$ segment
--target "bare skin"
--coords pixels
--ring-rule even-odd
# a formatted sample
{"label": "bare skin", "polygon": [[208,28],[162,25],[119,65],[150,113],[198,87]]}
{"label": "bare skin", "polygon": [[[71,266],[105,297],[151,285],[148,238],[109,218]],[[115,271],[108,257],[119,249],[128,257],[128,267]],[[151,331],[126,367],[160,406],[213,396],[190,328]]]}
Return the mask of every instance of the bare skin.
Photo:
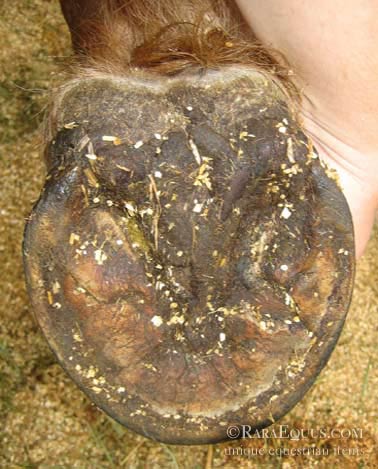
{"label": "bare skin", "polygon": [[377,82],[378,70],[378,57],[376,53],[378,45],[378,12],[374,0],[351,0],[347,2],[340,0],[311,2],[307,0],[236,0],[249,25],[264,44],[275,48],[285,55],[294,73],[294,78],[303,95],[302,114],[305,128],[312,137],[320,155],[329,165],[338,171],[340,181],[351,210],[355,228],[357,257],[361,256],[369,238],[378,205],[378,90]]}

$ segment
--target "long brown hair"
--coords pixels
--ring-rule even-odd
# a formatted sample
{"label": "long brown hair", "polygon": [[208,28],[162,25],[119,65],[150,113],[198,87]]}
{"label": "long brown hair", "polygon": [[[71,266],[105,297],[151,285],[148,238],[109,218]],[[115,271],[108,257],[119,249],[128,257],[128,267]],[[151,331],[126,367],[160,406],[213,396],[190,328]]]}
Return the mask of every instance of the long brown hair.
{"label": "long brown hair", "polygon": [[128,73],[133,67],[166,76],[176,75],[189,69],[198,68],[206,69],[235,64],[252,66],[270,73],[281,81],[288,91],[293,93],[293,86],[289,77],[290,72],[282,56],[276,52],[262,46],[244,21],[233,0],[103,0],[95,2],[88,0],[61,0],[62,9],[71,32],[73,45],[76,55],[76,62],[82,66],[113,73]]}

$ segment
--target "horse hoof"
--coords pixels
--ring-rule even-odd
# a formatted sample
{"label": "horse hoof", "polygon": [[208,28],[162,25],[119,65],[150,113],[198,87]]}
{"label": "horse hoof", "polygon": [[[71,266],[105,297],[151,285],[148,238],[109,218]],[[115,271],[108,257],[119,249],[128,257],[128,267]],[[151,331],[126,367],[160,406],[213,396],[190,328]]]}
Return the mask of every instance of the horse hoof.
{"label": "horse hoof", "polygon": [[228,439],[227,426],[260,428],[271,424],[291,409],[304,394],[327,361],[341,330],[351,298],[354,269],[353,227],[347,203],[332,174],[319,160],[280,87],[261,72],[240,68],[167,79],[96,77],[73,80],[64,87],[51,114],[47,159],[49,172],[44,190],[28,221],[24,243],[24,257],[28,289],[38,322],[61,365],[97,406],[132,430],[159,441],[180,444],[212,443]]}

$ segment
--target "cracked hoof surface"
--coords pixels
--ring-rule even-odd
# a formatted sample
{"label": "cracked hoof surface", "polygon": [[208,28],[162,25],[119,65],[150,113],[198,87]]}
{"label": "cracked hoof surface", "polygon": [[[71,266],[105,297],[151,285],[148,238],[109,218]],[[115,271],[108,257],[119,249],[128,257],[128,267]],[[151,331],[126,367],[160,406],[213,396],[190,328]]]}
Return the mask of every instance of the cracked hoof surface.
{"label": "cracked hoof surface", "polygon": [[319,161],[315,149],[302,131],[280,88],[262,73],[238,69],[172,79],[164,82],[103,77],[74,80],[65,86],[50,116],[50,141],[46,153],[49,172],[43,192],[32,213],[25,233],[24,256],[28,287],[38,321],[61,365],[99,407],[128,427],[151,438],[170,443],[207,443],[225,440],[227,425],[266,426],[282,416],[302,397],[328,359],[341,330],[350,301],[354,269],[353,229],[348,206],[333,174]]}

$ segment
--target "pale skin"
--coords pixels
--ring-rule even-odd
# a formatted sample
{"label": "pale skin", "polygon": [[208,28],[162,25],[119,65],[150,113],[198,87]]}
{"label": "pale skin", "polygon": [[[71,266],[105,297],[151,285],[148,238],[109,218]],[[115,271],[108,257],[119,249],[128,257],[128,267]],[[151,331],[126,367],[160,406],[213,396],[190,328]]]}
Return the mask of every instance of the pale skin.
{"label": "pale skin", "polygon": [[358,257],[362,255],[370,235],[378,206],[378,12],[375,0],[268,0],[235,0],[255,34],[265,45],[275,48],[284,54],[294,74],[293,78],[303,95],[302,116],[305,129],[312,138],[321,157],[338,172],[341,185],[351,210],[355,229],[356,253]]}

